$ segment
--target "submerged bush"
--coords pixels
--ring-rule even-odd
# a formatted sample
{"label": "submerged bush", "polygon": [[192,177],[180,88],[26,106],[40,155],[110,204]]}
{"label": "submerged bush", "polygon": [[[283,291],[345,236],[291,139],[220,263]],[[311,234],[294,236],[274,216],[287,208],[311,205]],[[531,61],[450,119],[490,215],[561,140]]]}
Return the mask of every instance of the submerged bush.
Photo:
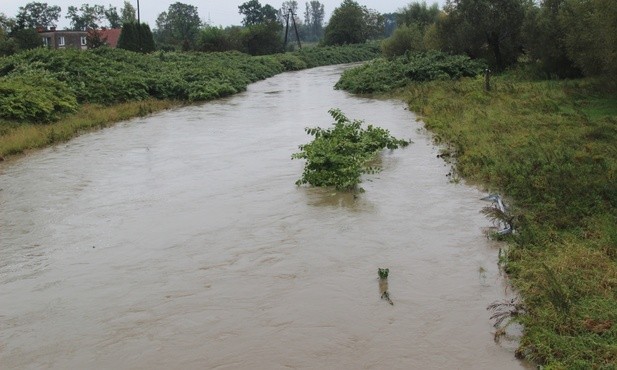
{"label": "submerged bush", "polygon": [[334,127],[326,129],[318,128],[305,128],[306,132],[315,138],[312,142],[299,146],[300,152],[293,154],[291,159],[305,159],[306,162],[302,176],[296,183],[297,185],[308,184],[315,186],[334,187],[338,190],[348,191],[357,189],[357,185],[361,182],[361,174],[377,172],[378,168],[369,166],[368,162],[382,149],[394,149],[407,146],[410,142],[393,137],[388,130],[370,125],[366,129],[362,128],[362,121],[357,120],[351,121],[338,109],[332,109],[328,112],[335,119]]}

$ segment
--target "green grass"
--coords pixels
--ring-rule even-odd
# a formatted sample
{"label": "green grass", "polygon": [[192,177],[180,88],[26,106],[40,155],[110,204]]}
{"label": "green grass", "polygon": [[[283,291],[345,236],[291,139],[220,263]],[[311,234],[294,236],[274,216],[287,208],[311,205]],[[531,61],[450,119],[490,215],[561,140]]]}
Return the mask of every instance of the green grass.
{"label": "green grass", "polygon": [[8,121],[0,121],[0,159],[13,155],[67,141],[81,133],[110,126],[115,123],[124,120],[177,106],[182,102],[167,100],[158,100],[150,99],[150,100],[118,104],[113,106],[92,105],[88,104],[81,106],[78,112],[68,116],[58,122],[51,124],[20,123]]}
{"label": "green grass", "polygon": [[517,233],[511,236],[506,268],[512,283],[519,290],[528,312],[519,318],[525,329],[517,354],[550,369],[615,369],[617,362],[617,95],[592,80],[558,81],[525,81],[507,75],[493,78],[493,91],[484,92],[482,78],[462,79],[458,81],[440,81],[411,85],[399,93],[420,116],[435,135],[435,140],[446,145],[456,160],[457,172],[471,182],[480,184],[488,190],[504,194],[513,206]]}

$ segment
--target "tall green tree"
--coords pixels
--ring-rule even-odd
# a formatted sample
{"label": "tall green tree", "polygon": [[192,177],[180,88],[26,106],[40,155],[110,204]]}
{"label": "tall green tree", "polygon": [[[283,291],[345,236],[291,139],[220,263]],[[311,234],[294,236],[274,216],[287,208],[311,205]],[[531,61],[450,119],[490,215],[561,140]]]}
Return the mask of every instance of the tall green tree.
{"label": "tall green tree", "polygon": [[88,29],[96,29],[100,27],[101,20],[105,17],[105,7],[100,5],[96,5],[82,4],[80,8],[73,6],[69,6],[68,9],[66,18],[70,20],[71,28],[74,30],[84,31]]}
{"label": "tall green tree", "polygon": [[587,75],[603,75],[617,83],[617,0],[565,0],[559,11],[559,22],[564,33],[564,42],[568,55],[574,62]]}
{"label": "tall green tree", "polygon": [[378,37],[383,34],[384,26],[384,18],[377,12],[359,4],[352,0],[344,0],[340,6],[335,9],[325,30],[324,43],[327,45],[335,45],[363,43],[370,39]]}
{"label": "tall green tree", "polygon": [[201,21],[198,12],[197,7],[190,5],[177,2],[170,5],[167,11],[160,14],[156,21],[156,37],[159,43],[170,45],[176,47],[180,47],[184,50],[190,50],[194,49],[202,22]]}
{"label": "tall green tree", "polygon": [[250,26],[270,22],[276,22],[278,19],[278,11],[269,4],[262,6],[258,0],[250,0],[238,6],[238,10],[240,14],[244,16],[242,23],[245,26]]}
{"label": "tall green tree", "polygon": [[573,61],[568,55],[566,48],[564,39],[565,35],[568,30],[563,27],[559,19],[560,11],[563,7],[565,0],[545,0],[538,6],[529,6],[522,31],[522,37],[525,50],[531,59],[540,63],[540,69],[547,74],[562,77],[573,77],[580,76],[581,72],[575,65]]}
{"label": "tall green tree", "polygon": [[43,28],[55,27],[60,17],[61,9],[59,6],[50,6],[46,3],[35,2],[31,2],[22,7],[20,7],[15,19],[16,19],[16,26],[18,29],[44,27]]}
{"label": "tall green tree", "polygon": [[320,40],[323,36],[324,29],[325,11],[325,6],[318,1],[315,0],[305,3],[305,24],[309,30],[308,35],[311,40]]}
{"label": "tall green tree", "polygon": [[438,27],[439,36],[446,50],[453,53],[466,53],[472,57],[486,57],[496,69],[502,69],[515,62],[521,51],[521,30],[525,15],[525,4],[529,1],[525,0],[448,0],[444,9],[446,16],[439,18]]}
{"label": "tall green tree", "polygon": [[122,25],[122,30],[118,42],[118,48],[124,49],[137,52],[148,53],[155,51],[155,44],[153,36],[149,26],[145,23],[138,24],[135,22],[127,22]]}
{"label": "tall green tree", "polygon": [[122,19],[118,13],[117,8],[113,6],[110,4],[104,11],[104,15],[108,23],[110,28],[121,28],[122,24]]}
{"label": "tall green tree", "polygon": [[134,22],[137,20],[135,7],[128,1],[124,1],[124,5],[122,9],[121,10],[121,22],[124,23]]}
{"label": "tall green tree", "polygon": [[440,11],[438,4],[435,3],[429,7],[425,2],[414,2],[401,9],[397,13],[397,25],[405,25],[409,26],[413,24],[417,24],[423,29],[437,21]]}

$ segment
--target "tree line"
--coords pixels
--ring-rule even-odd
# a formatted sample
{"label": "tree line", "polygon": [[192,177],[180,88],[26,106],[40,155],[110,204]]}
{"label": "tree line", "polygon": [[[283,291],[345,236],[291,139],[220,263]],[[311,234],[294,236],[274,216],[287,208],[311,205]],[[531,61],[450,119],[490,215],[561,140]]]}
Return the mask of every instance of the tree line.
{"label": "tree line", "polygon": [[[326,24],[324,5],[315,0],[306,2],[302,18],[298,1],[292,0],[284,1],[278,9],[269,4],[262,5],[258,0],[249,0],[238,7],[238,12],[244,17],[241,26],[217,27],[202,21],[195,6],[176,2],[158,16],[148,47],[141,46],[137,51],[168,50],[220,51],[237,50],[255,55],[276,53],[284,50],[285,31],[292,42],[298,36],[303,42],[312,41],[328,45],[363,43],[368,40],[384,38],[382,49],[385,56],[391,57],[415,51],[437,50],[452,54],[464,54],[472,58],[486,60],[493,69],[502,70],[522,60],[533,62],[543,74],[562,78],[589,75],[615,76],[617,71],[617,0],[448,0],[443,8],[423,2],[413,2],[393,13],[381,14],[353,0],[343,0]],[[41,42],[33,29],[40,27],[54,27],[60,18],[61,8],[43,3],[33,2],[21,7],[14,19],[0,13],[0,55],[9,55],[19,50],[40,46]],[[115,7],[84,4],[80,7],[70,6],[66,16],[74,30],[98,29],[103,25],[114,28],[135,22],[135,8],[127,1],[119,11]],[[150,29],[144,25],[126,26],[124,40],[129,40],[127,48],[135,51],[136,40],[150,40]],[[296,28],[290,33],[289,20]]]}

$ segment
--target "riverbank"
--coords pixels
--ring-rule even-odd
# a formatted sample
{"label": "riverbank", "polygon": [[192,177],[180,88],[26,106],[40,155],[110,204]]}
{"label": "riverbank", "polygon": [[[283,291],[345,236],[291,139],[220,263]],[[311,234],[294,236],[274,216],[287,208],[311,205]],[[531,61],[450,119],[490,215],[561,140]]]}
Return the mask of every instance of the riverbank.
{"label": "riverbank", "polygon": [[517,354],[548,369],[583,368],[614,368],[617,357],[617,93],[594,80],[554,81],[528,81],[512,74],[493,78],[493,90],[485,93],[482,77],[415,84],[396,92],[395,96],[407,101],[411,110],[418,112],[437,142],[446,144],[449,149],[443,156],[455,158],[456,169],[463,178],[506,196],[510,205],[516,233],[505,238],[510,247],[501,258],[502,265],[524,302],[524,314],[513,318],[526,327]]}
{"label": "riverbank", "polygon": [[378,47],[372,44],[335,47],[317,47],[279,55],[254,57],[236,52],[218,53],[158,53],[143,55],[122,50],[95,50],[84,53],[80,51],[39,49],[0,59],[0,90],[4,94],[0,100],[0,159],[71,139],[83,132],[108,126],[116,122],[181,105],[198,103],[231,95],[245,90],[248,84],[286,71],[299,70],[318,66],[363,61],[378,56]]}

